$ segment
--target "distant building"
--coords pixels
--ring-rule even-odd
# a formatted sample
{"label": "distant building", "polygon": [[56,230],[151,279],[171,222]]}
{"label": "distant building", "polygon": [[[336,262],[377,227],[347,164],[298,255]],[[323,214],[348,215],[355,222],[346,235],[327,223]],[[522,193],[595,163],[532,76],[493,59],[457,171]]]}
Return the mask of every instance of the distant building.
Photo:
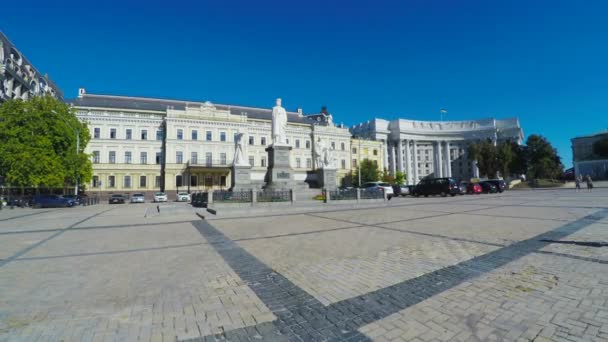
{"label": "distant building", "polygon": [[458,179],[465,179],[473,177],[479,177],[479,172],[475,161],[467,157],[467,147],[471,142],[483,139],[490,139],[495,143],[508,140],[521,144],[523,140],[523,132],[517,118],[501,120],[489,119],[466,121],[420,121],[400,119],[389,121],[377,118],[351,127],[351,133],[355,136],[381,141],[384,147],[383,168],[393,175],[398,171],[406,173],[407,184],[415,184],[420,180],[427,177],[452,177]]}
{"label": "distant building", "polygon": [[608,137],[608,131],[604,131],[596,134],[578,137],[571,139],[573,155],[573,163],[575,176],[583,176],[590,175],[594,180],[599,179],[604,180],[608,179],[608,159],[603,159],[593,153],[593,144],[600,139]]}
{"label": "distant building", "polygon": [[12,99],[21,99],[26,100],[33,96],[50,95],[61,100],[63,99],[63,93],[49,78],[46,74],[41,74],[33,65],[11,42],[1,31],[0,33],[0,102]]}

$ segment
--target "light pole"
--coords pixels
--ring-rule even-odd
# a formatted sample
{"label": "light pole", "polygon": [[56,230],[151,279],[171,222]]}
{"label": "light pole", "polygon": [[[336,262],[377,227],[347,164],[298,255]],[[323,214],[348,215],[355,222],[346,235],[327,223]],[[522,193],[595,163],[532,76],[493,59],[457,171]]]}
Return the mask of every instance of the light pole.
{"label": "light pole", "polygon": [[358,159],[358,182],[360,188],[361,186],[361,149],[361,138],[357,139],[359,140]]}
{"label": "light pole", "polygon": [[[68,127],[73,130],[76,135],[76,156],[78,157],[79,152],[80,148],[80,139],[79,135],[80,131],[78,129],[74,129],[68,122],[67,120],[54,110],[50,111],[55,114],[59,117],[66,123]],[[77,197],[78,193],[78,186],[79,188],[78,179],[78,174],[76,177],[75,184],[74,193]]]}

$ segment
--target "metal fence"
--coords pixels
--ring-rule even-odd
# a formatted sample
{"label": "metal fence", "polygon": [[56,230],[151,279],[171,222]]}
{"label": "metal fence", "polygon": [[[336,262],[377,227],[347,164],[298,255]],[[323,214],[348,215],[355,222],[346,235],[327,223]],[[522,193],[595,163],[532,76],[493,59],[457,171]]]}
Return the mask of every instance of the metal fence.
{"label": "metal fence", "polygon": [[216,202],[242,203],[251,203],[252,199],[252,195],[251,191],[225,191],[213,191],[213,201]]}
{"label": "metal fence", "polygon": [[290,190],[282,190],[278,191],[258,191],[257,194],[257,202],[282,202],[291,201],[291,195]]}
{"label": "metal fence", "polygon": [[360,198],[363,199],[382,199],[384,198],[384,194],[381,190],[373,188],[364,188],[366,189],[361,189],[361,193]]}
{"label": "metal fence", "polygon": [[338,189],[334,191],[329,191],[330,199],[333,200],[356,200],[357,198],[357,191],[356,187],[351,189]]}

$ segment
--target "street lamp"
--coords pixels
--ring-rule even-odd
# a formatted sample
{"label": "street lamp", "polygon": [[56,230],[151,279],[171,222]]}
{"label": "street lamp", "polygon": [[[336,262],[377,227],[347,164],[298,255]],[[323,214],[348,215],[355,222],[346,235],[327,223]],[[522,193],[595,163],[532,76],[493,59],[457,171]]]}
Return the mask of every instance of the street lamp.
{"label": "street lamp", "polygon": [[[80,131],[78,129],[74,129],[68,122],[67,120],[54,110],[50,111],[55,114],[59,117],[73,130],[76,135],[76,156],[78,156],[80,148],[80,139],[79,135]],[[78,181],[78,177],[77,175],[75,182],[75,186],[74,193],[77,197],[78,193],[78,188],[79,186]]]}

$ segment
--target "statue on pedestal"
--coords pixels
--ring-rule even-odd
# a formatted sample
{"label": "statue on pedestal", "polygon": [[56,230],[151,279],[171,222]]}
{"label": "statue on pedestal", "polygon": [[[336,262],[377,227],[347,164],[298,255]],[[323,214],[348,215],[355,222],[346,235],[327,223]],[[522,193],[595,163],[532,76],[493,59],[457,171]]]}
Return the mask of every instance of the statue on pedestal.
{"label": "statue on pedestal", "polygon": [[321,169],[328,168],[333,168],[335,159],[330,149],[322,142],[320,137],[315,144],[314,155],[316,162],[317,168]]}
{"label": "statue on pedestal", "polygon": [[273,107],[272,114],[272,131],[273,145],[286,145],[286,137],[287,115],[285,109],[281,105],[281,98],[276,98],[276,107]]}
{"label": "statue on pedestal", "polygon": [[247,158],[245,157],[246,153],[246,136],[244,132],[240,132],[235,135],[235,146],[234,165],[239,166],[250,166]]}

